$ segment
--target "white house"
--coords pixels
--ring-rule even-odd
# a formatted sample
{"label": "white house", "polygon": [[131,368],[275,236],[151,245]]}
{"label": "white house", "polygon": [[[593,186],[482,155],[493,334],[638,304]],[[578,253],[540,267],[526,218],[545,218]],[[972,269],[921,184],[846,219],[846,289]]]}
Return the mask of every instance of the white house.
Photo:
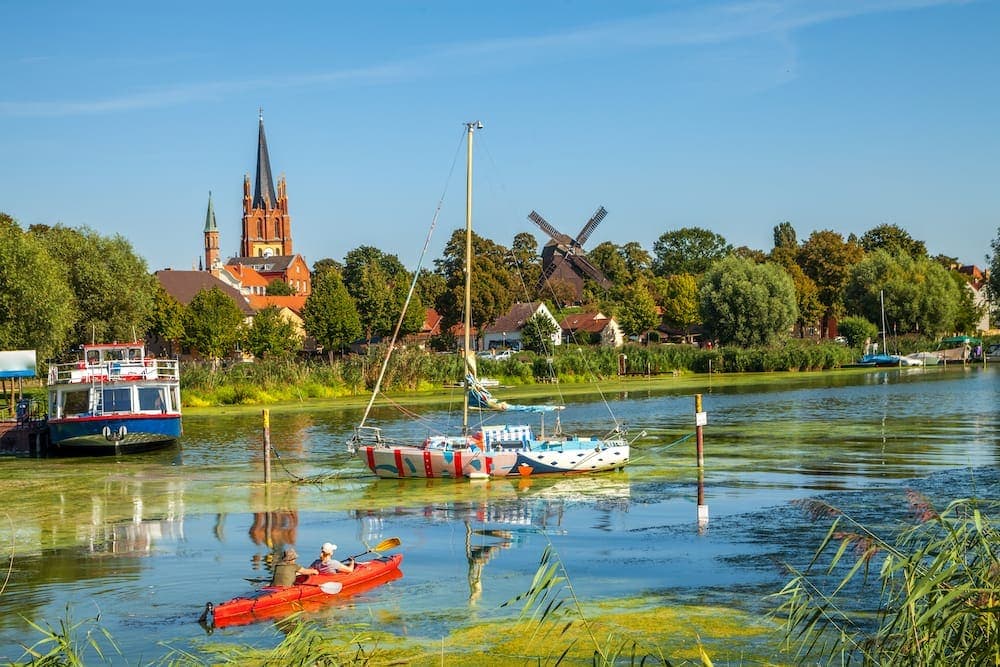
{"label": "white house", "polygon": [[483,330],[482,343],[483,349],[498,348],[520,348],[522,339],[521,332],[526,321],[538,313],[552,321],[554,332],[551,338],[551,345],[560,345],[562,341],[561,330],[558,322],[542,301],[532,303],[515,303],[506,314],[500,317],[491,325]]}

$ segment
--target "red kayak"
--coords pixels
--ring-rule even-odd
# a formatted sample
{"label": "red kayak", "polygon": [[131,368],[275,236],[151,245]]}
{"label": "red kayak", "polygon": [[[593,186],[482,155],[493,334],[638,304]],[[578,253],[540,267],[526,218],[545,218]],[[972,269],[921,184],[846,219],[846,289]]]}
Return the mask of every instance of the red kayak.
{"label": "red kayak", "polygon": [[357,562],[353,572],[347,573],[308,575],[299,576],[294,585],[285,587],[267,586],[247,596],[240,596],[216,605],[208,602],[201,619],[215,627],[248,624],[262,619],[279,617],[304,609],[319,607],[335,599],[352,596],[402,576],[399,566],[403,557],[399,554],[363,562]]}

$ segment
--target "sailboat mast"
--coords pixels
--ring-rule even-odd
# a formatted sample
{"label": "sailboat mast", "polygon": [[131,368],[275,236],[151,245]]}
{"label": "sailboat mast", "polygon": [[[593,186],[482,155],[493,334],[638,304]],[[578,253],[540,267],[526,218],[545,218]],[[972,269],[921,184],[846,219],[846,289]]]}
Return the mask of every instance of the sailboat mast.
{"label": "sailboat mast", "polygon": [[480,129],[484,126],[480,121],[466,123],[467,129],[467,172],[466,195],[466,234],[465,257],[464,312],[463,328],[464,332],[464,342],[463,351],[465,362],[463,414],[463,434],[468,434],[468,416],[469,388],[468,375],[475,372],[471,348],[471,278],[472,256],[472,174],[473,134],[475,129]]}
{"label": "sailboat mast", "polygon": [[884,290],[880,290],[880,301],[882,332],[882,344],[883,354],[889,355],[886,339],[886,323],[884,305]]}

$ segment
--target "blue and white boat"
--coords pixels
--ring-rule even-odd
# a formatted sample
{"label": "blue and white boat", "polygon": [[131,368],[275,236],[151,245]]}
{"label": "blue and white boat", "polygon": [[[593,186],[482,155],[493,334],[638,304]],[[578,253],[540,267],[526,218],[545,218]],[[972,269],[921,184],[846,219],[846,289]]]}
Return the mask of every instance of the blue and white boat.
{"label": "blue and white boat", "polygon": [[146,357],[143,342],[91,344],[82,346],[82,360],[50,365],[48,379],[48,425],[51,443],[57,453],[64,455],[114,455],[145,451],[172,445],[182,434],[179,366],[177,360]]}

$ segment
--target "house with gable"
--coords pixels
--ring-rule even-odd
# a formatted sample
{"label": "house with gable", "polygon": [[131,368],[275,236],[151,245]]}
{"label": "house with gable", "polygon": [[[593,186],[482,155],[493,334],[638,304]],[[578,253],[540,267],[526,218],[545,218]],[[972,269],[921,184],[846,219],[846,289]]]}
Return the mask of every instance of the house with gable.
{"label": "house with gable", "polygon": [[405,337],[404,342],[410,345],[414,345],[422,349],[426,348],[431,338],[441,334],[442,316],[433,308],[425,308],[425,314],[423,322],[419,331]]}
{"label": "house with gable", "polygon": [[[246,297],[236,288],[207,271],[194,271],[166,269],[154,272],[154,276],[167,294],[184,306],[188,306],[197,294],[202,291],[217,288],[234,302],[241,312],[246,324],[250,323],[256,311],[252,308]],[[155,338],[147,341],[147,349],[154,355],[184,356],[179,354],[181,350],[174,350],[171,342]]]}
{"label": "house with gable", "polygon": [[985,274],[976,265],[966,265],[958,268],[959,272],[967,277],[966,288],[972,292],[974,306],[983,308],[983,316],[975,326],[978,331],[990,331],[990,316],[991,304],[989,300],[986,285],[988,274],[988,270]]}
{"label": "house with gable", "polygon": [[602,346],[621,347],[624,343],[624,335],[619,325],[614,318],[610,318],[599,312],[593,313],[580,313],[567,316],[560,324],[563,343],[598,344]]}
{"label": "house with gable", "polygon": [[520,349],[522,345],[522,332],[525,322],[537,314],[547,318],[551,321],[555,332],[552,336],[551,342],[553,346],[562,344],[561,330],[558,322],[543,302],[534,302],[530,303],[516,303],[512,305],[509,311],[483,330],[481,343],[482,349],[501,348],[513,348]]}

